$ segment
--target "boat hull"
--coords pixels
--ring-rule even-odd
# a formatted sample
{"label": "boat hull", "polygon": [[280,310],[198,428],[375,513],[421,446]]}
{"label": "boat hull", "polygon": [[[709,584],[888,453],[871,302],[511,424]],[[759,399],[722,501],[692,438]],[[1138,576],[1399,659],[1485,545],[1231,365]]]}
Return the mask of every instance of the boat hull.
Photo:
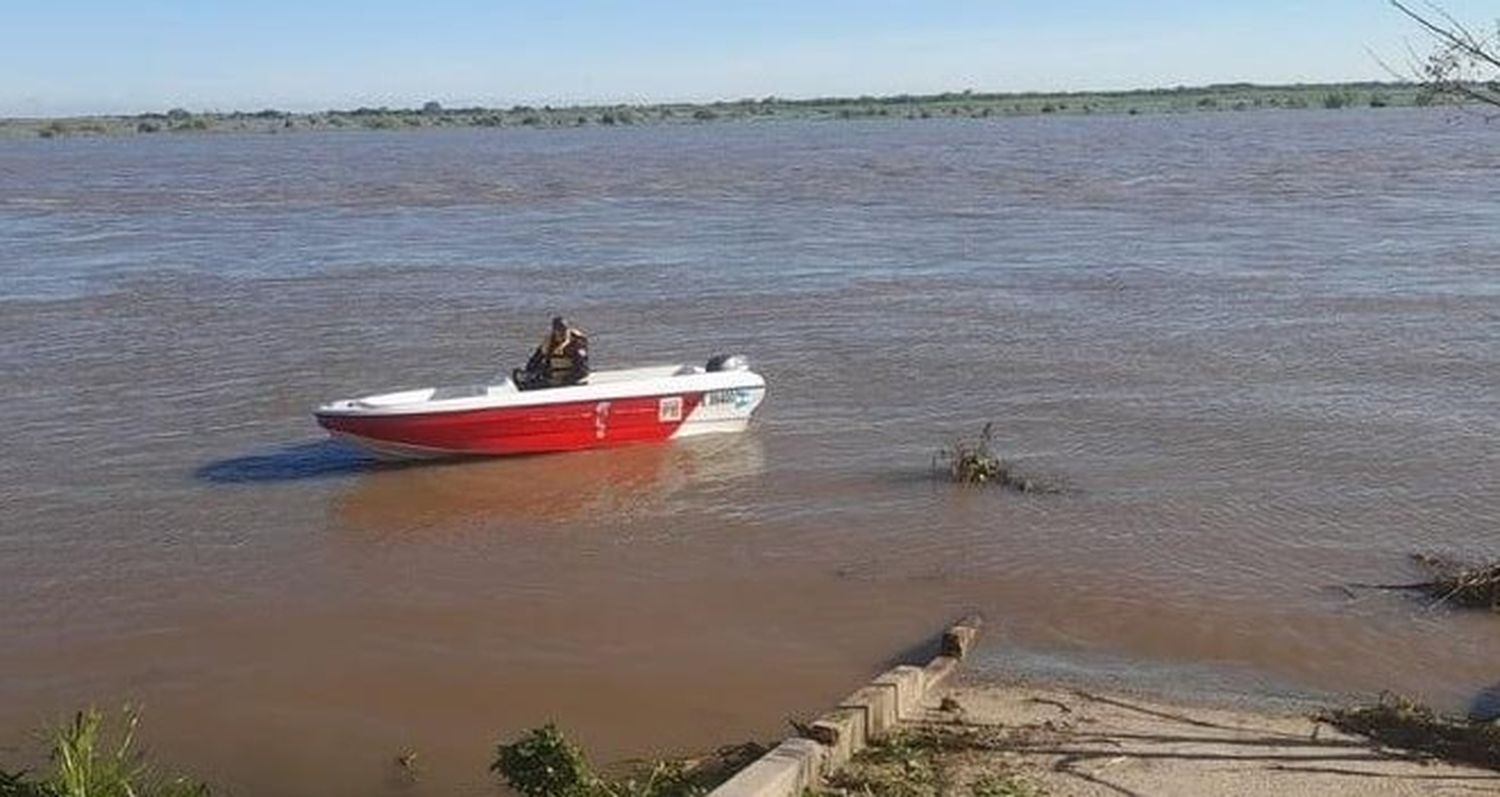
{"label": "boat hull", "polygon": [[355,401],[321,407],[315,418],[333,437],[387,459],[427,459],[460,456],[499,456],[568,451],[670,440],[677,437],[743,431],[764,395],[764,382],[757,378],[729,388],[678,391],[649,395],[604,396],[558,401],[563,395],[549,390],[526,392],[546,401],[528,404],[447,409],[440,408],[361,412]]}

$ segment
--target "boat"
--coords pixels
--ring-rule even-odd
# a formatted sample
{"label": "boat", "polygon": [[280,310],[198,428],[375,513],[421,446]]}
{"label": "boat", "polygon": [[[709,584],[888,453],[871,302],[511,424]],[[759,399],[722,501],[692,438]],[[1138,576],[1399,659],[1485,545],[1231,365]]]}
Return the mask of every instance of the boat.
{"label": "boat", "polygon": [[499,456],[569,451],[743,431],[766,394],[766,382],[739,356],[715,356],[705,366],[668,365],[595,372],[577,385],[521,390],[510,377],[497,384],[426,388],[334,401],[316,408],[315,419],[331,436],[385,459],[427,459],[466,456]]}

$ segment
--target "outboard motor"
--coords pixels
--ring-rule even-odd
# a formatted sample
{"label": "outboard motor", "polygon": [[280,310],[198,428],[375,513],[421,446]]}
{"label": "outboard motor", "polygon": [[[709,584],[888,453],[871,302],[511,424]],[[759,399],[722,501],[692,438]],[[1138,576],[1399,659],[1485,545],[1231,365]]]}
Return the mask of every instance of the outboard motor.
{"label": "outboard motor", "polygon": [[749,370],[749,365],[745,358],[738,355],[719,354],[710,358],[706,365],[706,371],[711,372],[734,371]]}

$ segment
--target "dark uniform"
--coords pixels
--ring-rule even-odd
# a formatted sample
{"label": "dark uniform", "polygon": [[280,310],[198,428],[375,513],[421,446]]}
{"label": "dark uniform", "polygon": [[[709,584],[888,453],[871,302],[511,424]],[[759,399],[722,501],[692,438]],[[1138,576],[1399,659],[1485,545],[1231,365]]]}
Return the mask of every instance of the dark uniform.
{"label": "dark uniform", "polygon": [[524,370],[517,370],[514,375],[517,386],[522,390],[546,387],[558,387],[578,384],[589,375],[588,354],[588,339],[585,333],[569,325],[561,317],[553,318],[552,330],[533,353]]}

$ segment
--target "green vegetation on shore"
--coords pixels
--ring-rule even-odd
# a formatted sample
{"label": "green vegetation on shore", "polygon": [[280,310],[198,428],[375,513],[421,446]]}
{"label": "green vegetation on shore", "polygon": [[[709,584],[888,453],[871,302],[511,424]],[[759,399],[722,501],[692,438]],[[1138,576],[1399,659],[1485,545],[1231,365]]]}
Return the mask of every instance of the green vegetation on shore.
{"label": "green vegetation on shore", "polygon": [[177,107],[162,113],[46,119],[16,118],[0,119],[0,137],[54,137],[218,132],[231,133],[272,133],[350,130],[399,130],[441,128],[554,128],[713,123],[799,119],[814,120],[967,118],[982,119],[1038,115],[1155,114],[1318,108],[1322,109],[1403,107],[1430,104],[1433,95],[1417,83],[1370,83],[1263,86],[1248,83],[1106,92],[1039,93],[989,93],[969,91],[936,94],[796,99],[770,97],[720,102],[488,108],[482,107],[446,108],[435,101],[410,109],[380,107],[300,113],[269,109],[250,112],[195,112]]}
{"label": "green vegetation on shore", "polygon": [[812,797],[836,797],[840,795],[859,795],[869,797],[1046,797],[1046,790],[1023,772],[1006,768],[987,768],[968,765],[967,754],[977,750],[1007,749],[1024,743],[1021,732],[963,726],[920,725],[879,740],[854,756],[850,763],[834,774]]}
{"label": "green vegetation on shore", "polygon": [[165,773],[152,764],[134,744],[139,715],[130,708],[123,709],[117,728],[101,712],[92,708],[75,714],[71,721],[54,728],[50,733],[49,765],[46,771],[35,775],[24,771],[14,772],[0,769],[0,797],[206,797],[211,793],[207,786],[179,775]]}
{"label": "green vegetation on shore", "polygon": [[610,778],[594,772],[580,749],[566,738],[554,725],[550,724],[527,733],[513,742],[500,744],[491,770],[523,797],[696,797],[705,794],[735,771],[763,753],[764,749],[756,746],[746,755],[739,755],[729,767],[704,766],[701,762],[657,761],[631,767],[624,777]]}
{"label": "green vegetation on shore", "polygon": [[[868,797],[938,797],[943,794],[976,797],[1044,797],[1046,790],[1022,769],[979,762],[972,753],[1026,750],[1035,744],[1026,726],[968,725],[957,719],[950,722],[915,724],[871,744],[810,797],[856,794]],[[601,774],[592,768],[583,752],[550,723],[499,745],[490,770],[522,797],[702,797],[770,749],[757,743],[727,746],[703,758],[627,762],[611,769],[621,774]],[[48,765],[40,772],[0,770],[0,797],[206,797],[212,793],[208,785],[160,769],[134,744],[139,714],[127,708],[113,724],[98,710],[88,709],[50,731]],[[1500,723],[1443,716],[1410,700],[1383,694],[1377,703],[1320,711],[1317,719],[1391,749],[1406,751],[1431,759],[1500,770]],[[416,754],[405,753],[398,762],[409,769]],[[945,700],[943,711],[963,711],[956,703]]]}
{"label": "green vegetation on shore", "polygon": [[617,775],[600,774],[593,770],[583,752],[552,724],[526,732],[514,741],[498,745],[496,758],[489,769],[523,797],[700,797],[724,782],[735,773],[768,752],[769,748],[753,742],[722,747],[711,755],[699,758],[625,762]]}

